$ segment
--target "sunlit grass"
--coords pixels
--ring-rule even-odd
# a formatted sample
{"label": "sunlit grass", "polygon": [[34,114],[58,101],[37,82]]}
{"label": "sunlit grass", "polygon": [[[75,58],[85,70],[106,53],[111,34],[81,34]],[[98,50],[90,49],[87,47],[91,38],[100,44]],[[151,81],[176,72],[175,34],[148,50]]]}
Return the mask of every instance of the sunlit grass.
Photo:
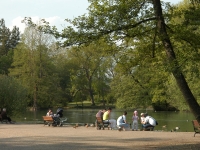
{"label": "sunlit grass", "polygon": [[[91,101],[83,101],[81,102],[72,102],[68,103],[68,107],[83,107],[81,106],[86,107],[94,107],[92,108],[97,107],[102,107],[103,105],[103,103],[97,102],[95,102],[95,106],[92,106],[92,105]],[[105,104],[105,107],[113,107],[116,105],[109,104]]]}

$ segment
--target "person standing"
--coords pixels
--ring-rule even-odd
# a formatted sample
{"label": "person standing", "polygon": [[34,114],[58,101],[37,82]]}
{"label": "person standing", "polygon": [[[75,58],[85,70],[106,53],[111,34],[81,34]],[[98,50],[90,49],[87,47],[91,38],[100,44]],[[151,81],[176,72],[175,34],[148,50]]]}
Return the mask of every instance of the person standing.
{"label": "person standing", "polygon": [[132,120],[133,122],[132,127],[132,131],[136,130],[137,132],[138,128],[138,119],[139,121],[138,112],[136,111],[133,112]]}
{"label": "person standing", "polygon": [[127,122],[126,117],[127,113],[125,110],[122,116],[118,117],[117,122],[118,130],[120,131],[124,129],[126,130],[124,131],[129,130],[129,124]]}
{"label": "person standing", "polygon": [[112,110],[113,109],[109,108],[108,109],[103,115],[103,121],[105,122],[109,122],[110,124],[111,129],[116,128],[116,120],[115,119],[111,119],[110,116]]}

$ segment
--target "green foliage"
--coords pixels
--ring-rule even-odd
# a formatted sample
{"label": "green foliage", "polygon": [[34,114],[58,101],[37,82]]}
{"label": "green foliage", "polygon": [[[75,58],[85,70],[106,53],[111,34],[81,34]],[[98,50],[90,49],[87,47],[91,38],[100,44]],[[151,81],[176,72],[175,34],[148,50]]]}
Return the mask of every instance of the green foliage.
{"label": "green foliage", "polygon": [[[189,86],[195,97],[198,103],[200,103],[198,91],[199,81],[199,75],[200,73],[198,68],[199,68],[200,59],[199,58],[200,53],[199,49],[200,47],[199,43],[200,33],[200,29],[198,24],[199,6],[197,5],[192,5],[187,1],[183,1],[170,13],[172,13],[172,17],[169,26],[174,31],[172,32],[170,31],[171,40],[173,43],[175,52],[176,52],[177,59],[180,65],[181,70],[182,69],[187,81]],[[181,110],[188,110],[189,108],[187,104],[184,100],[184,98],[182,94],[178,88],[177,84],[173,77],[169,75],[167,80],[169,80],[165,83],[167,98],[167,102]],[[196,23],[193,21],[196,20]]]}
{"label": "green foliage", "polygon": [[54,106],[59,104],[66,105],[63,101],[63,92],[61,92],[59,81],[58,72],[54,63],[54,59],[51,55],[51,52],[49,48],[53,41],[52,40],[51,36],[45,35],[39,32],[32,28],[27,28],[24,33],[22,43],[15,48],[14,53],[12,68],[11,67],[9,76],[13,76],[16,78],[28,89],[29,105],[35,107],[35,108],[40,107],[45,107]]}
{"label": "green foliage", "polygon": [[6,108],[9,115],[16,115],[22,113],[26,110],[27,102],[27,90],[18,82],[14,79],[10,77],[4,75],[0,75],[0,107],[2,108]]}
{"label": "green foliage", "polygon": [[[157,107],[158,105],[165,109],[172,105],[181,110],[188,109],[188,105],[184,101],[183,94],[178,89],[177,83],[179,84],[179,88],[184,87],[190,92],[189,88],[186,87],[188,82],[195,96],[199,101],[198,89],[199,79],[199,41],[200,37],[198,20],[199,16],[199,6],[189,4],[182,6],[171,6],[162,2],[162,7],[158,15],[157,8],[161,6],[160,1],[122,0],[89,0],[90,3],[88,15],[80,16],[72,20],[66,19],[72,26],[66,27],[60,34],[47,25],[37,27],[42,31],[54,33],[55,37],[60,37],[65,41],[61,41],[63,46],[73,46],[67,52],[66,59],[66,63],[69,69],[67,73],[68,77],[61,75],[63,87],[68,83],[67,89],[70,89],[71,99],[78,101],[91,98],[93,104],[95,99],[97,103],[103,100],[110,101],[116,101],[117,108],[136,108],[141,107],[146,108],[152,104]],[[185,79],[182,73],[186,76],[187,83],[179,82],[182,76],[182,81]],[[28,24],[35,26],[28,18],[27,20]],[[70,79],[70,82],[64,82],[63,79]],[[164,16],[166,20],[158,20]],[[177,78],[171,77],[171,72]],[[99,41],[104,40],[103,44]]]}
{"label": "green foliage", "polygon": [[172,106],[166,101],[157,101],[154,103],[152,103],[153,109],[156,111],[174,111],[178,110],[176,107]]}
{"label": "green foliage", "polygon": [[13,56],[13,50],[8,51],[8,53],[9,54],[5,55],[0,56],[0,74],[2,74],[6,75],[10,72],[8,71],[11,66],[13,59],[12,60]]}
{"label": "green foliage", "polygon": [[56,89],[51,93],[57,93],[55,97],[55,102],[59,102],[63,106],[67,106],[68,102],[70,102],[72,101],[71,86],[72,86],[71,81],[71,64],[69,64],[67,60],[66,55],[57,55],[57,56],[54,61],[55,69],[56,74],[57,72],[57,76],[58,77],[54,78]]}
{"label": "green foliage", "polygon": [[95,105],[94,96],[98,94],[101,98],[105,97],[108,91],[106,90],[110,89],[106,85],[108,81],[106,75],[105,77],[106,69],[106,63],[107,63],[106,59],[106,55],[105,51],[109,48],[108,45],[100,41],[98,43],[94,43],[80,47],[74,47],[67,52],[68,62],[69,64],[73,64],[73,65],[70,69],[72,84],[72,88],[71,92],[72,92],[74,96],[79,93],[84,98],[87,94],[88,99],[90,99],[92,104]]}
{"label": "green foliage", "polygon": [[18,43],[20,39],[20,35],[19,28],[18,29],[15,25],[13,28],[11,32],[10,29],[5,26],[5,22],[4,19],[1,19],[0,22],[0,74],[8,74],[8,69],[10,68],[12,61],[13,52],[12,49],[15,48]]}

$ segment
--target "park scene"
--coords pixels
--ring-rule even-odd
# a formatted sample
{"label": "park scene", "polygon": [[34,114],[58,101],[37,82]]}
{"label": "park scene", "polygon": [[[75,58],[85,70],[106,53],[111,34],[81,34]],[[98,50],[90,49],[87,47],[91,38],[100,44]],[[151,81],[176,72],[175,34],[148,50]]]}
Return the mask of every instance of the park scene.
{"label": "park scene", "polygon": [[120,148],[127,149],[200,149],[200,94],[199,90],[200,80],[200,46],[199,42],[200,36],[200,23],[199,19],[200,9],[200,0],[182,0],[175,4],[159,0],[88,0],[87,13],[73,18],[65,18],[66,25],[62,26],[61,30],[56,26],[50,24],[46,18],[41,18],[36,21],[30,16],[23,16],[21,23],[25,26],[23,33],[18,26],[8,27],[6,23],[6,17],[0,18],[0,129],[1,133],[0,146],[7,150],[18,149],[22,150],[43,149],[115,149]]}

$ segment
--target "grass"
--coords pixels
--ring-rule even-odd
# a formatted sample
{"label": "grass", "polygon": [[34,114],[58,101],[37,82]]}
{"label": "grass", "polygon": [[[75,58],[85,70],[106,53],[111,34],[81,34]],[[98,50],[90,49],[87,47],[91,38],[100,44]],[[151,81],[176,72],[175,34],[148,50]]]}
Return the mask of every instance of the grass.
{"label": "grass", "polygon": [[115,107],[115,105],[109,104],[105,104],[105,106],[101,103],[97,103],[96,101],[95,105],[92,105],[90,101],[85,101],[81,102],[74,102],[68,103],[68,106],[66,107],[71,108],[100,108],[103,109],[101,108],[113,107],[111,108]]}

